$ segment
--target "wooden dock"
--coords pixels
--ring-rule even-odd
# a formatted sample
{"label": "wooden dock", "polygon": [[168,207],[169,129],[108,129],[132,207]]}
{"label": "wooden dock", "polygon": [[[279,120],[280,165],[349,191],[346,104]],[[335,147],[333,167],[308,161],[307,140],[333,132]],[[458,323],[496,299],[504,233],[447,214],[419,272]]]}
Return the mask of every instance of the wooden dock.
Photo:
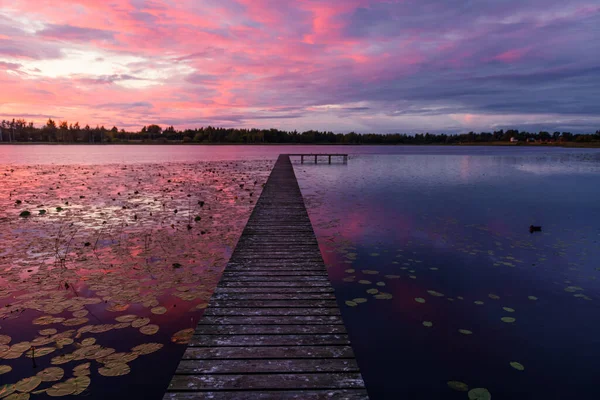
{"label": "wooden dock", "polygon": [[280,155],[275,165],[206,310],[168,388],[165,399],[368,399],[363,380],[355,360],[354,355],[300,190],[288,155]]}
{"label": "wooden dock", "polygon": [[346,164],[348,160],[348,154],[338,153],[301,153],[297,154],[286,154],[287,156],[292,157],[300,157],[303,165],[305,157],[313,157],[316,165],[319,157],[328,157],[328,164],[332,164],[332,157],[341,157],[344,164]]}

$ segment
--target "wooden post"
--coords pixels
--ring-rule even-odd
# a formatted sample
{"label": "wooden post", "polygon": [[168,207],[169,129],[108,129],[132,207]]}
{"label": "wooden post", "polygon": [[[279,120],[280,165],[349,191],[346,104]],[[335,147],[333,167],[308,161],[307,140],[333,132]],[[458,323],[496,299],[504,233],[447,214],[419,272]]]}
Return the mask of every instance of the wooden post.
{"label": "wooden post", "polygon": [[331,164],[331,155],[329,155],[329,164]]}
{"label": "wooden post", "polygon": [[301,155],[301,164],[303,164],[304,160],[304,155]]}
{"label": "wooden post", "polygon": [[317,164],[317,155],[315,155],[315,164]]}
{"label": "wooden post", "polygon": [[347,163],[348,157],[347,155],[344,155],[343,158],[344,163]]}

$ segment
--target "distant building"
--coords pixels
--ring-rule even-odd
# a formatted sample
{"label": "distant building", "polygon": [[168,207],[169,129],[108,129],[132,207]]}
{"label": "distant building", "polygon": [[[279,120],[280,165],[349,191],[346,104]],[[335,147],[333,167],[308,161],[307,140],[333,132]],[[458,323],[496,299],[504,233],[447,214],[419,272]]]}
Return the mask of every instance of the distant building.
{"label": "distant building", "polygon": [[518,139],[515,137],[511,137],[510,140],[511,143],[514,143],[518,142]]}

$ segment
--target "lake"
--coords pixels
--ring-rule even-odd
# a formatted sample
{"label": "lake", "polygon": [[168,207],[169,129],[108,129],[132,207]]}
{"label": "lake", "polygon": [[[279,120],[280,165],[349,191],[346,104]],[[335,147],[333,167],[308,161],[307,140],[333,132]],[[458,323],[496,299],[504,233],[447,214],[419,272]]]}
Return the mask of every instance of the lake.
{"label": "lake", "polygon": [[[106,347],[117,349],[109,355],[92,353],[91,384],[86,393],[89,397],[160,398],[160,387],[165,387],[185,346],[173,342],[173,335],[195,324],[252,207],[248,191],[240,189],[238,183],[263,182],[278,153],[343,152],[351,154],[348,164],[295,164],[295,169],[367,388],[372,399],[467,399],[465,388],[486,388],[495,399],[542,399],[595,398],[595,380],[600,367],[600,327],[597,321],[600,297],[600,150],[588,149],[511,147],[257,146],[34,146],[0,146],[3,179],[0,238],[3,243],[20,243],[26,247],[0,248],[1,279],[37,285],[40,278],[54,279],[56,256],[37,241],[53,239],[64,213],[82,224],[77,243],[98,238],[104,220],[111,216],[112,234],[107,236],[100,251],[82,245],[69,257],[66,272],[53,285],[71,282],[90,299],[108,297],[113,303],[87,305],[103,324],[119,315],[125,324],[147,318],[161,330],[151,340],[165,347],[147,356],[130,348],[141,343],[139,331],[128,326],[93,335],[106,353]],[[19,292],[0,293],[0,305],[28,302],[28,309],[16,318],[0,320],[0,333],[12,337],[14,342],[32,341],[36,330],[60,325],[31,327],[31,321],[47,314],[59,318],[82,310],[65,288],[46,287],[49,296],[32,303],[27,284],[19,284]],[[32,375],[26,356],[0,362],[15,368],[0,376],[0,386]],[[158,279],[169,283],[159,293],[143,296],[149,288],[129,287],[130,292],[111,291],[109,285],[142,278],[147,286]],[[197,227],[185,229],[195,215],[214,219],[205,227],[210,237],[198,236]],[[36,215],[42,198],[48,213],[25,220],[17,215],[26,205],[35,204]],[[129,364],[132,372],[106,371],[106,357],[121,353],[118,365]],[[147,231],[173,244],[174,251],[145,243]],[[44,301],[53,296],[69,306],[50,314]],[[39,197],[15,206],[16,195],[24,197],[28,191]],[[196,204],[201,199],[214,198],[211,213]],[[56,203],[72,197],[65,211],[55,212]],[[212,250],[193,249],[198,237]],[[144,260],[146,270],[131,270],[138,260]],[[64,378],[76,364],[68,359]],[[82,183],[90,195],[79,199]],[[85,332],[68,345],[75,346],[86,336]],[[529,225],[541,226],[541,232],[529,232]],[[49,181],[42,186],[32,184],[43,177]],[[191,251],[175,244],[187,240]],[[37,263],[48,266],[28,273]],[[84,322],[97,332],[99,323]],[[105,263],[98,268],[92,257]]]}

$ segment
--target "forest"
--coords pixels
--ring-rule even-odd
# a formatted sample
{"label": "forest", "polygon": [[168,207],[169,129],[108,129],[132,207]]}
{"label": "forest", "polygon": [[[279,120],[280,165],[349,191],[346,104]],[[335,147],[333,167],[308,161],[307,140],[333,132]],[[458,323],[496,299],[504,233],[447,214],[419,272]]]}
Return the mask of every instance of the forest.
{"label": "forest", "polygon": [[308,130],[303,132],[274,129],[243,129],[214,127],[210,126],[193,129],[178,130],[171,126],[164,128],[155,124],[146,125],[139,131],[127,131],[114,126],[108,129],[104,126],[82,126],[78,123],[59,122],[49,119],[44,126],[36,127],[33,122],[27,122],[23,119],[3,120],[0,124],[0,143],[92,143],[96,144],[111,143],[164,143],[245,144],[278,143],[292,144],[296,143],[307,144],[484,144],[508,142],[525,143],[563,143],[568,142],[600,145],[600,130],[587,134],[575,134],[568,132],[529,132],[512,129],[489,132],[472,132],[456,134],[441,134],[419,133],[415,134],[397,133],[382,134],[372,133],[336,133],[329,131]]}

